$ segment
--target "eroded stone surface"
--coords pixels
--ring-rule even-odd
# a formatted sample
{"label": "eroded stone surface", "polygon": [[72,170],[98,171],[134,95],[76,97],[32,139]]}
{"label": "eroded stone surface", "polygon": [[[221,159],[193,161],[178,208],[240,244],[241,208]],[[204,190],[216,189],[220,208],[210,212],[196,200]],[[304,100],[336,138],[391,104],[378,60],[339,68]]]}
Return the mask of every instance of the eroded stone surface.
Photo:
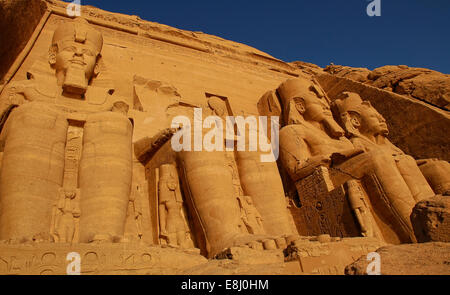
{"label": "eroded stone surface", "polygon": [[[46,7],[45,3],[39,0],[5,0],[0,2],[0,15],[2,15],[0,22],[0,29],[2,33],[0,37],[0,56],[2,57],[0,61],[0,77],[4,76],[14,61],[17,56],[25,46],[44,13]],[[0,85],[3,84],[3,80],[0,80]]]}
{"label": "eroded stone surface", "polygon": [[450,196],[437,196],[417,203],[411,215],[411,220],[414,228],[415,234],[419,242],[450,242]]}
{"label": "eroded stone surface", "polygon": [[[345,265],[385,244],[415,241],[409,216],[416,202],[425,196],[448,191],[448,124],[448,113],[427,103],[351,80],[364,81],[365,70],[339,69],[344,78],[327,74],[317,66],[304,62],[286,63],[251,47],[199,32],[191,32],[87,6],[81,8],[82,18],[67,18],[65,2],[46,0],[38,3],[49,8],[22,55],[9,70],[8,83],[0,89],[0,164],[0,274],[65,274],[67,253],[74,252],[80,254],[83,274],[343,274]],[[237,134],[227,138],[211,124],[201,124],[200,132],[187,128],[190,123],[212,118],[216,125],[230,116],[248,118],[261,116],[278,116],[280,125],[271,123],[270,130],[280,128],[280,161],[261,159],[274,156],[260,146],[251,151],[251,139],[243,140],[243,149],[225,150],[219,148],[228,142],[239,144],[246,127],[236,127]],[[277,143],[276,134],[259,135],[259,142]],[[192,147],[179,151],[171,140],[181,139]],[[377,79],[391,75],[387,68]],[[399,108],[407,110],[403,116],[398,115]],[[17,37],[28,38],[20,30]],[[199,135],[203,142],[196,146]]]}
{"label": "eroded stone surface", "polygon": [[450,110],[450,75],[428,69],[409,67],[404,65],[394,66],[385,66],[377,68],[372,71],[362,68],[354,68],[345,66],[331,65],[324,69],[324,71],[337,76],[350,79],[370,85],[399,94],[424,101],[447,110]]}
{"label": "eroded stone surface", "polygon": [[[380,270],[382,275],[450,275],[450,244],[437,242],[436,243],[410,244],[391,246],[386,246],[379,248],[376,252],[380,254],[381,258],[381,266]],[[367,274],[367,266],[371,262],[367,260],[367,256],[363,256],[355,262],[347,266],[344,272],[348,275],[363,275]]]}

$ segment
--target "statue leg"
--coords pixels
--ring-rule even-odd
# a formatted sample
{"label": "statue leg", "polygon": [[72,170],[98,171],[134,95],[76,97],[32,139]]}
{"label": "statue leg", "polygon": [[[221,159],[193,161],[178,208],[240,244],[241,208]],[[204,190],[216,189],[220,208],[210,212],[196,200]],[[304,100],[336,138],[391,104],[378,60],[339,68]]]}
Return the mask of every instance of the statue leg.
{"label": "statue leg", "polygon": [[374,174],[380,183],[389,203],[392,213],[396,216],[402,227],[405,234],[414,242],[415,238],[411,224],[410,217],[412,210],[416,203],[407,184],[400,173],[392,156],[381,152],[368,152],[356,156],[349,159],[343,163],[332,168],[332,178],[335,185],[340,185],[344,181],[351,179],[361,179],[366,175]]}
{"label": "statue leg", "polygon": [[30,240],[37,234],[49,234],[52,220],[52,209],[58,200],[58,191],[63,181],[64,153],[68,123],[66,119],[60,112],[40,103],[32,102],[19,107],[12,112],[3,131],[7,133],[0,179],[0,239],[4,240],[13,239],[17,240],[26,239]]}
{"label": "statue leg", "polygon": [[184,177],[186,184],[187,195],[191,198],[194,212],[191,214],[198,218],[206,239],[206,246],[209,256],[213,256],[225,248],[230,247],[234,237],[240,234],[239,226],[240,220],[240,210],[238,204],[237,197],[234,192],[232,177],[230,170],[226,168],[226,160],[224,152],[182,152],[180,155],[181,164],[184,170]]}
{"label": "statue leg", "polygon": [[266,233],[270,235],[276,236],[297,234],[294,223],[291,222],[286,203],[284,190],[276,162],[261,162],[261,152],[237,152],[237,163],[242,186],[245,195],[252,197],[255,206],[262,218],[263,222],[263,227]]}
{"label": "statue leg", "polygon": [[450,195],[450,165],[447,161],[431,159],[423,160],[419,167],[423,175],[424,175],[436,194]]}
{"label": "statue leg", "polygon": [[178,230],[176,234],[177,240],[176,238],[177,242],[177,243],[180,247],[185,248],[186,240],[186,232],[183,230],[179,230],[179,232]]}
{"label": "statue leg", "polygon": [[132,126],[127,117],[118,113],[106,112],[89,116],[85,124],[82,155],[80,163],[80,191],[81,195],[80,202],[81,211],[80,224],[80,242],[85,243],[98,239],[123,238],[127,211],[131,191],[132,173]]}
{"label": "statue leg", "polygon": [[415,160],[411,156],[403,155],[395,158],[398,169],[409,188],[416,202],[433,197],[435,194],[425,178],[421,172]]}

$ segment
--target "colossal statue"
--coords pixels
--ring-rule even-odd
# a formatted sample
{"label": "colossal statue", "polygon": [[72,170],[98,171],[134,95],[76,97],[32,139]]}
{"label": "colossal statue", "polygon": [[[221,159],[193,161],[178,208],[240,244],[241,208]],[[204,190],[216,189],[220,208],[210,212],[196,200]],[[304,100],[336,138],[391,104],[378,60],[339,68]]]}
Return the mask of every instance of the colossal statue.
{"label": "colossal statue", "polygon": [[[398,221],[401,228],[400,233],[405,240],[416,241],[410,221],[410,214],[416,202],[411,191],[405,181],[391,153],[387,153],[381,149],[375,149],[366,151],[359,147],[353,145],[351,141],[344,136],[345,132],[336,122],[333,118],[327,97],[318,85],[305,78],[287,80],[279,86],[278,92],[282,100],[284,109],[286,126],[280,131],[280,159],[293,181],[297,181],[309,175],[318,167],[324,167],[328,168],[331,180],[335,186],[341,185],[352,179],[360,180],[369,175],[375,177],[381,187],[387,203],[386,207]],[[427,191],[425,195],[433,195],[432,191]]]}
{"label": "colossal statue", "polygon": [[[345,130],[352,143],[358,148],[364,149],[365,151],[380,150],[392,155],[402,176],[409,188],[416,202],[432,197],[436,193],[445,193],[449,190],[450,178],[450,172],[448,162],[434,159],[421,160],[418,162],[391,143],[387,137],[389,131],[385,120],[382,115],[378,113],[376,109],[372,107],[369,101],[363,101],[357,93],[347,92],[343,92],[340,97],[334,103],[334,108],[337,119]],[[439,189],[435,193],[428,183]],[[418,165],[419,163],[422,167],[422,172]],[[423,174],[425,174],[429,180],[426,179]]]}
{"label": "colossal statue", "polygon": [[[200,221],[206,240],[206,245],[208,256],[212,257],[227,248],[246,244],[258,248],[264,248],[263,244],[270,245],[275,245],[274,239],[283,236],[296,234],[295,226],[291,220],[287,209],[283,187],[276,163],[272,162],[266,163],[261,162],[261,152],[241,151],[180,151],[179,158],[187,186],[186,193],[192,199],[194,213]],[[245,196],[251,197],[253,207],[260,216],[261,226],[249,230],[242,218],[242,206],[251,206],[247,204],[238,202]],[[216,116],[216,120],[225,121],[225,116],[230,115],[223,99],[212,95],[208,100],[208,108],[204,108],[204,114]],[[240,134],[245,134],[246,130],[239,130]],[[261,247],[254,245],[257,243],[262,244]],[[225,133],[223,139],[227,140]]]}
{"label": "colossal statue", "polygon": [[[131,186],[132,170],[132,144],[131,139],[133,127],[127,116],[128,106],[126,99],[115,97],[112,89],[90,85],[98,74],[103,40],[101,33],[92,28],[85,20],[79,18],[72,22],[64,22],[55,30],[49,52],[49,63],[54,71],[54,76],[43,79],[33,79],[11,83],[10,88],[12,92],[8,92],[10,104],[20,105],[14,108],[8,107],[5,112],[7,116],[0,137],[3,154],[0,181],[0,239],[22,242],[50,232],[52,220],[52,208],[64,197],[65,205],[57,206],[63,215],[57,219],[65,222],[55,230],[63,233],[60,239],[68,241],[71,235],[70,208],[71,192],[76,191],[80,209],[79,224],[79,240],[74,242],[111,241],[120,240],[124,233],[124,225]],[[76,129],[77,137],[70,136]]]}

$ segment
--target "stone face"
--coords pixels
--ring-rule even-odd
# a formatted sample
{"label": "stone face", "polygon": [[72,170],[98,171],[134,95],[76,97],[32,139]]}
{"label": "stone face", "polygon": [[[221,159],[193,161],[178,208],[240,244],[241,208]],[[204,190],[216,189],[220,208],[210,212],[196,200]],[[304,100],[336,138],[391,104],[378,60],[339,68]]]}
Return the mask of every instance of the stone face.
{"label": "stone face", "polygon": [[405,153],[411,155],[416,159],[420,159],[437,158],[448,161],[450,160],[449,140],[447,135],[450,122],[450,117],[449,112],[426,103],[400,95],[349,79],[337,77],[329,74],[324,74],[316,77],[329,97],[334,100],[342,93],[346,91],[354,92],[370,102],[373,107],[385,118],[389,128],[389,139]]}
{"label": "stone face", "polygon": [[[431,239],[448,240],[446,206],[436,202],[433,195],[449,192],[448,112],[406,95],[400,95],[368,85],[365,79],[381,81],[399,69],[394,67],[373,71],[334,66],[326,69],[304,62],[286,63],[254,48],[199,32],[190,32],[88,6],[81,7],[81,17],[67,17],[66,1],[30,1],[29,22],[24,21],[23,1],[0,3],[8,19],[16,10],[18,18],[7,29],[7,36],[11,35],[28,46],[0,43],[0,49],[7,52],[1,60],[8,67],[0,93],[0,274],[65,274],[68,252],[79,253],[84,274],[343,274],[345,265],[383,245],[416,241],[410,216],[415,203],[433,196],[432,203],[419,203],[416,218],[422,226],[417,238],[426,230]],[[44,17],[38,7],[47,7]]]}
{"label": "stone face", "polygon": [[419,242],[450,242],[450,198],[447,196],[437,196],[430,199],[424,200],[416,204],[411,216],[411,220],[414,228],[415,234]]}
{"label": "stone face", "polygon": [[[380,248],[376,251],[380,256],[380,270],[382,275],[450,275],[450,244],[446,243],[434,242],[436,243],[410,244],[391,246],[385,246]],[[370,262],[367,260],[367,256],[363,256],[355,262],[349,265],[345,269],[345,274],[350,275],[363,275],[367,274],[367,268]]]}

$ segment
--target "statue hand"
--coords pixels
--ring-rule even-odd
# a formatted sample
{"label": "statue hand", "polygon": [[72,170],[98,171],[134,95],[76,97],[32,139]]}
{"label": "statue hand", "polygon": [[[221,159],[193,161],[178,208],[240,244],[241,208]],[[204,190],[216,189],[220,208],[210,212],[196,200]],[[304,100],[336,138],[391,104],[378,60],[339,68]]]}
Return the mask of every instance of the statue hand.
{"label": "statue hand", "polygon": [[340,164],[350,158],[360,154],[364,152],[364,150],[357,148],[358,149],[354,149],[342,151],[335,153],[334,152],[331,156],[331,161],[333,165],[337,165]]}

